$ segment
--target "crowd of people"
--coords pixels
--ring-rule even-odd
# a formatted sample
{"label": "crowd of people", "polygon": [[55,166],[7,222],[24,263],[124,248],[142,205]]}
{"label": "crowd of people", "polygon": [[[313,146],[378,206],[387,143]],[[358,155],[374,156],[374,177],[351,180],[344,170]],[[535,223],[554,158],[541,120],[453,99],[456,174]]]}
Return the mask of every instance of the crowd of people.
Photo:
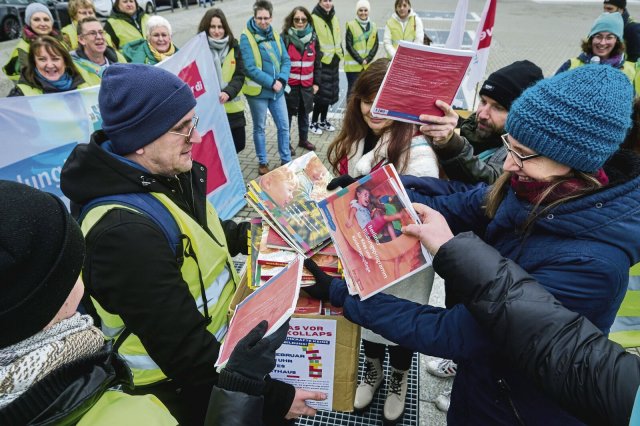
{"label": "crowd of people", "polygon": [[[347,75],[347,103],[341,127],[327,149],[328,164],[337,176],[326,189],[343,187],[387,164],[394,164],[422,222],[400,230],[418,239],[434,257],[433,266],[364,301],[349,294],[345,281],[328,276],[309,258],[304,263],[317,282],[305,291],[343,309],[345,318],[361,326],[365,364],[353,406],[358,413],[367,410],[385,379],[382,366],[388,351],[390,371],[382,416],[387,423],[399,422],[404,414],[409,372],[414,352],[440,357],[427,365],[430,374],[454,378],[452,390],[435,400],[450,424],[640,424],[640,360],[606,338],[612,330],[627,338],[640,328],[640,311],[634,306],[640,249],[634,234],[640,227],[640,101],[634,100],[640,84],[635,62],[640,54],[640,32],[627,11],[625,0],[607,0],[582,42],[580,54],[562,64],[555,75],[545,79],[538,65],[521,59],[491,73],[480,87],[478,108],[465,118],[443,100],[435,101],[442,115],[421,115],[422,126],[373,117],[370,110],[400,40],[425,43],[423,26],[408,0],[396,0],[381,41],[367,0],[355,1],[354,18],[341,29],[332,0],[319,0],[312,10],[297,5],[286,17],[281,32],[272,26],[273,6],[268,0],[259,0],[237,37],[221,9],[207,8],[196,30],[205,33],[237,154],[246,146],[245,102],[249,105],[259,175],[271,172],[265,131],[268,111],[276,127],[279,164],[290,162],[295,151],[289,130],[296,116],[300,149],[316,150],[308,135],[338,130],[329,120],[329,107],[338,101],[340,64]],[[193,92],[184,81],[155,65],[176,53],[170,21],[146,14],[134,0],[117,0],[104,28],[90,0],[70,0],[71,23],[57,32],[50,10],[38,2],[27,6],[23,36],[2,71],[16,83],[9,96],[29,96],[62,92],[98,85],[102,128],[72,150],[61,171],[60,189],[71,202],[71,216],[59,198],[18,183],[0,181],[0,266],[8,295],[0,300],[0,424],[72,423],[83,424],[279,425],[316,412],[308,401],[326,399],[325,393],[300,389],[269,377],[289,325],[264,338],[268,324],[264,320],[241,340],[224,369],[213,367],[228,326],[228,306],[240,280],[231,258],[247,252],[248,222],[222,221],[206,198],[207,168],[191,159],[192,146],[201,142]],[[428,305],[435,272],[445,279],[446,307]],[[366,193],[352,202],[352,221],[371,221]],[[622,305],[625,320],[615,319]]]}

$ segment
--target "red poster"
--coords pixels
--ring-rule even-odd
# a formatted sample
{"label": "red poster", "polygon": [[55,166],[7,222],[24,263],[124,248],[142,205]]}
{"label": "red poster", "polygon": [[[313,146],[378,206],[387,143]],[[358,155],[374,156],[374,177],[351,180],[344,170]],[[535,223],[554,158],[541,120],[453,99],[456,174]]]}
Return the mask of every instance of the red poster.
{"label": "red poster", "polygon": [[426,46],[401,41],[396,53],[390,65],[380,89],[372,106],[372,114],[376,117],[421,124],[418,117],[422,114],[442,116],[442,111],[435,106],[435,100],[441,100],[451,105],[472,58],[474,52]]}

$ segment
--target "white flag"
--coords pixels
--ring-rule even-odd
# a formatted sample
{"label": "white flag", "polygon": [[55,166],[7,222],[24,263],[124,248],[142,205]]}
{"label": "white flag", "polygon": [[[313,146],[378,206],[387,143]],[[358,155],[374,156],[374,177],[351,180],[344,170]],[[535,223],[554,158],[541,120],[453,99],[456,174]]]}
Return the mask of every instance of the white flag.
{"label": "white flag", "polygon": [[471,90],[484,76],[486,69],[491,41],[494,27],[496,4],[496,0],[487,0],[483,12],[478,28],[474,42],[474,46],[475,55],[471,62],[467,79],[467,88]]}
{"label": "white flag", "polygon": [[460,49],[462,45],[464,35],[466,27],[466,18],[468,10],[468,0],[459,0],[456,9],[454,17],[445,46],[446,48],[455,49]]}

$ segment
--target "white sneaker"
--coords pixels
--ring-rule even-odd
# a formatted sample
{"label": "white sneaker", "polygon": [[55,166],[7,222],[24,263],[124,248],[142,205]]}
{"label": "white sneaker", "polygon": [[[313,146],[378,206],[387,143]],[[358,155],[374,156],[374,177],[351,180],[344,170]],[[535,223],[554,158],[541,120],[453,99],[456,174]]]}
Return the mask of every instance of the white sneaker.
{"label": "white sneaker", "polygon": [[394,369],[393,368],[388,386],[388,394],[384,404],[383,415],[385,422],[394,423],[403,415],[408,384],[408,371],[403,371]]}
{"label": "white sneaker", "polygon": [[435,359],[427,362],[426,367],[427,371],[431,374],[438,377],[444,378],[455,377],[457,370],[457,364],[451,360],[445,359]]}
{"label": "white sneaker", "polygon": [[318,123],[313,122],[313,123],[310,124],[309,129],[310,132],[317,135],[321,135],[323,134],[323,130],[321,130]]}
{"label": "white sneaker", "polygon": [[319,128],[326,131],[330,132],[334,132],[336,130],[334,126],[327,120],[326,120],[323,122],[318,123]]}
{"label": "white sneaker", "polygon": [[381,362],[379,359],[365,358],[365,368],[362,382],[358,386],[356,392],[354,404],[354,409],[358,412],[364,411],[371,403],[375,393],[380,386],[383,380],[383,374]]}
{"label": "white sneaker", "polygon": [[447,412],[449,408],[450,404],[450,399],[451,391],[446,391],[436,397],[435,401],[434,401],[436,406],[440,411]]}

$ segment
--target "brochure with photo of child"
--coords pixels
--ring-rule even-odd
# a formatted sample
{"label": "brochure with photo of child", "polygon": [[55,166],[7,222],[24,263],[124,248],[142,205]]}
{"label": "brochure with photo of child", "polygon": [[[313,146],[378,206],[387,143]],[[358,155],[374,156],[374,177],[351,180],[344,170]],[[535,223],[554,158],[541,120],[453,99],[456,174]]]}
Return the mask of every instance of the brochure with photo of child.
{"label": "brochure with photo of child", "polygon": [[282,269],[279,273],[237,305],[224,340],[220,349],[219,356],[215,364],[217,366],[225,365],[238,342],[245,336],[262,320],[268,320],[268,329],[265,336],[270,335],[280,327],[295,311],[300,291],[300,285],[303,263],[303,256],[298,256],[288,266]]}
{"label": "brochure with photo of child", "polygon": [[318,203],[341,261],[350,292],[358,294],[363,300],[377,293],[411,275],[431,265],[431,257],[417,238],[402,234],[401,230],[402,226],[420,222],[400,181],[393,165],[386,165]]}
{"label": "brochure with photo of child", "polygon": [[326,189],[327,184],[333,177],[314,152],[310,152],[248,183],[247,202],[263,216],[275,231],[300,254],[307,257],[312,255],[330,240],[329,234],[317,205],[317,201],[324,199],[330,194]]}

